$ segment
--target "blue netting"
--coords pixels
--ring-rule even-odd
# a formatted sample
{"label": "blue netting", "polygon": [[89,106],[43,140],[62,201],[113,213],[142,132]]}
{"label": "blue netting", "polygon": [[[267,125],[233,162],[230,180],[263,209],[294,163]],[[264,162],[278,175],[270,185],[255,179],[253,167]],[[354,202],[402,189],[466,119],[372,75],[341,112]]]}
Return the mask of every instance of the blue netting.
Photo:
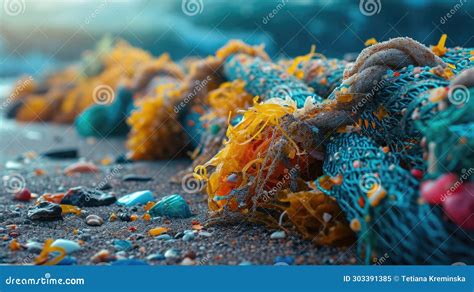
{"label": "blue netting", "polygon": [[344,70],[347,63],[346,61],[337,59],[322,59],[318,57],[314,57],[307,62],[303,62],[300,66],[304,73],[304,77],[303,81],[310,87],[314,89],[315,93],[322,97],[328,97],[333,90],[342,83]]}
{"label": "blue netting", "polygon": [[[418,202],[418,181],[406,170],[397,165],[397,158],[393,155],[384,153],[370,138],[356,134],[341,134],[332,138],[328,144],[324,167],[324,172],[332,176],[343,175],[343,181],[341,185],[333,187],[331,191],[321,190],[332,196],[334,196],[350,221],[357,220],[360,224],[358,247],[360,254],[364,256],[366,263],[370,263],[371,257],[375,255],[388,254],[388,258],[392,263],[413,264],[450,264],[456,261],[461,261],[467,263],[474,263],[474,250],[470,247],[474,233],[460,229],[454,224],[444,219],[441,208]],[[379,190],[387,194],[377,203],[373,203],[374,197],[369,198],[368,194],[373,186],[379,185]]]}
{"label": "blue netting", "polygon": [[[431,145],[431,150],[437,161],[430,168],[429,176],[435,178],[444,173],[451,172],[462,174],[473,167],[474,155],[474,99],[474,88],[467,89],[461,87],[451,93],[445,102],[451,105],[444,110],[439,112],[429,120],[417,120],[416,125],[426,138],[426,145]],[[474,177],[469,177],[469,180],[473,181]]]}
{"label": "blue netting", "polygon": [[[429,90],[434,88],[447,86],[449,81],[431,72],[431,67],[417,67],[409,66],[397,72],[388,71],[382,80],[374,84],[373,91],[369,93],[373,96],[373,100],[361,105],[364,109],[356,122],[360,126],[362,133],[370,137],[381,146],[387,146],[397,156],[404,167],[410,168],[425,169],[425,164],[422,158],[422,150],[419,144],[422,135],[413,122],[414,114],[418,119],[429,120],[433,115],[433,109],[437,105],[427,102]],[[329,99],[335,99],[334,92]]]}
{"label": "blue netting", "polygon": [[279,66],[273,63],[264,61],[260,58],[242,54],[238,54],[228,58],[224,66],[224,74],[228,80],[233,80],[240,79],[246,82],[246,91],[253,95],[258,96],[263,100],[274,98],[290,98],[294,100],[299,108],[303,106],[307,97],[312,97],[315,102],[323,101],[321,97],[314,93],[314,91],[297,78],[287,73]]}
{"label": "blue netting", "polygon": [[454,48],[449,48],[444,56],[442,56],[443,61],[449,64],[454,66],[453,71],[456,74],[466,69],[474,67],[474,60],[472,59],[473,55],[471,53],[474,49],[474,48],[463,48],[458,47]]}

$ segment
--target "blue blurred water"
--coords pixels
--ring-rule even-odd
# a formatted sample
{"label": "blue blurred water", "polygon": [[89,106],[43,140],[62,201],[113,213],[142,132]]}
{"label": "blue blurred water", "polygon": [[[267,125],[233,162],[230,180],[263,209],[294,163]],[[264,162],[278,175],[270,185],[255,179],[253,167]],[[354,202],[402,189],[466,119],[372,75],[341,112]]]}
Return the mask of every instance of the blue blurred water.
{"label": "blue blurred water", "polygon": [[[272,57],[298,55],[308,52],[312,44],[316,44],[318,52],[331,56],[341,56],[345,53],[358,52],[364,47],[364,40],[373,37],[382,40],[399,36],[410,36],[426,44],[435,44],[443,32],[449,34],[448,45],[474,46],[472,31],[474,19],[474,3],[463,0],[304,0],[145,0],[129,0],[113,1],[101,0],[79,1],[53,0],[25,0],[18,13],[8,13],[3,4],[8,0],[0,0],[0,53],[0,76],[12,76],[25,73],[36,74],[62,66],[67,63],[78,59],[84,50],[93,48],[94,44],[106,33],[122,38],[157,55],[164,52],[170,52],[173,58],[178,59],[188,56],[205,56],[211,54],[231,38],[239,38],[253,44],[263,43]],[[361,10],[361,2],[376,2],[376,13],[369,15]],[[190,1],[197,5],[197,10],[193,11],[187,5]]]}

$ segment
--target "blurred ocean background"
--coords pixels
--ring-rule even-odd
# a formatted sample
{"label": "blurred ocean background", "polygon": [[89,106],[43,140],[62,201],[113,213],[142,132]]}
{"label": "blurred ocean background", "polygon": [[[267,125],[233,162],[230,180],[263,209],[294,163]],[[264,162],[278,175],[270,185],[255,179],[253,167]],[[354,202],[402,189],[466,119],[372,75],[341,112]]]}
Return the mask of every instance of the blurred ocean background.
{"label": "blurred ocean background", "polygon": [[208,56],[230,39],[238,38],[252,44],[264,44],[272,57],[293,56],[309,52],[311,45],[315,44],[318,52],[330,57],[342,57],[345,53],[358,52],[364,47],[364,41],[372,37],[380,41],[399,36],[409,36],[427,45],[436,43],[443,32],[448,34],[448,46],[474,46],[473,24],[474,20],[474,1],[460,0],[455,1],[439,0],[371,0],[377,5],[375,13],[362,13],[360,0],[232,0],[187,0],[195,3],[178,0],[24,0],[0,0],[0,78],[16,77],[21,74],[37,75],[78,60],[84,50],[93,49],[98,40],[106,34],[124,39],[134,45],[145,49],[157,55],[168,51],[175,60],[190,56]]}

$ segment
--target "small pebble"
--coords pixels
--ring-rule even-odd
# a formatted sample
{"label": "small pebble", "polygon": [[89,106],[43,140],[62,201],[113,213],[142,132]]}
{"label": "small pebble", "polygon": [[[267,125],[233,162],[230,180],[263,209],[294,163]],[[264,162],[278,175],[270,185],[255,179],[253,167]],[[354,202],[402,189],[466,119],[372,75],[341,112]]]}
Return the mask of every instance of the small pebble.
{"label": "small pebble", "polygon": [[146,176],[142,176],[131,174],[127,175],[126,175],[121,179],[126,182],[130,181],[145,182],[153,180],[153,178],[151,177]]}
{"label": "small pebble", "polygon": [[121,213],[118,213],[117,217],[118,215],[118,217],[121,221],[130,222],[131,220],[131,218],[129,214],[124,212],[119,212]]}
{"label": "small pebble", "polygon": [[186,258],[185,257],[181,263],[181,265],[188,266],[197,264],[195,262],[195,261],[187,257]]}
{"label": "small pebble", "polygon": [[31,192],[26,188],[24,188],[18,192],[15,193],[14,198],[15,200],[20,201],[26,202],[27,201],[31,200],[32,196],[31,197]]}
{"label": "small pebble", "polygon": [[185,233],[182,239],[184,241],[191,241],[195,239],[195,235],[192,233]]}
{"label": "small pebble", "polygon": [[179,257],[178,251],[175,249],[168,249],[165,253],[164,255],[166,259],[174,259]]}
{"label": "small pebble", "polygon": [[160,235],[155,237],[156,240],[169,240],[173,238],[168,234],[162,234]]}
{"label": "small pebble", "polygon": [[114,260],[115,260],[115,256],[111,255],[109,251],[104,249],[102,250],[101,250],[91,257],[91,261],[94,263],[107,262]]}
{"label": "small pebble", "polygon": [[284,231],[277,231],[273,232],[270,236],[271,239],[282,239],[286,237],[286,235]]}
{"label": "small pebble", "polygon": [[230,174],[226,179],[227,183],[228,182],[234,183],[237,182],[238,176],[234,173]]}
{"label": "small pebble", "polygon": [[164,255],[160,253],[153,253],[155,254],[151,254],[146,257],[147,260],[150,261],[160,261],[165,259]]}
{"label": "small pebble", "polygon": [[101,226],[104,222],[104,221],[101,217],[91,214],[93,215],[88,215],[86,218],[86,224],[92,226]]}
{"label": "small pebble", "polygon": [[37,205],[33,207],[30,208],[27,215],[30,220],[48,221],[52,221],[62,219],[62,209],[60,205],[47,202],[42,202]]}
{"label": "small pebble", "polygon": [[61,239],[56,239],[51,245],[51,246],[60,247],[64,249],[67,254],[68,254],[72,253],[81,249],[81,246],[76,242],[71,240]]}
{"label": "small pebble", "polygon": [[131,242],[127,240],[117,240],[119,239],[113,241],[115,242],[113,243],[116,250],[121,251],[127,251],[131,249],[133,247]]}
{"label": "small pebble", "polygon": [[88,173],[99,172],[98,168],[94,163],[90,162],[82,162],[82,161],[70,165],[64,169],[64,174],[65,172],[68,176],[69,175],[76,173]]}
{"label": "small pebble", "polygon": [[28,241],[25,245],[25,246],[29,252],[35,253],[39,253],[41,252],[43,248],[43,244],[39,242],[33,241]]}
{"label": "small pebble", "polygon": [[327,223],[328,222],[332,219],[332,215],[328,213],[323,213],[323,217],[322,217],[324,221],[325,222]]}
{"label": "small pebble", "polygon": [[115,255],[117,259],[126,259],[128,258],[127,255],[126,251],[117,251]]}
{"label": "small pebble", "polygon": [[207,237],[211,237],[212,235],[212,233],[205,231],[200,231],[199,234],[201,236]]}

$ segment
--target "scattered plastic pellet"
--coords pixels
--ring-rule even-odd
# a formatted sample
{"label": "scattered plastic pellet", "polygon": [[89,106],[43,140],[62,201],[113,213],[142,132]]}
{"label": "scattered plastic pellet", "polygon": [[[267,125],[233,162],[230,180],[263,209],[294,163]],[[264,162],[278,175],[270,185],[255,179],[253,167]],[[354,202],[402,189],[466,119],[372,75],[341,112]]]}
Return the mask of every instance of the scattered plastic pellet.
{"label": "scattered plastic pellet", "polygon": [[57,239],[50,245],[53,247],[59,247],[63,249],[68,254],[72,253],[81,249],[81,246],[76,242],[71,240],[61,239]]}
{"label": "scattered plastic pellet", "polygon": [[140,191],[129,194],[122,197],[117,200],[117,204],[127,206],[133,206],[139,204],[144,204],[150,201],[154,200],[154,198],[151,191],[147,190],[143,190],[145,191]]}
{"label": "scattered plastic pellet", "polygon": [[90,173],[99,172],[99,168],[94,164],[91,162],[77,162],[65,168],[64,171],[67,175],[70,175],[76,173]]}
{"label": "scattered plastic pellet", "polygon": [[118,240],[114,240],[113,244],[116,250],[121,251],[126,251],[130,250],[133,247],[131,242],[127,240],[120,240],[116,239]]}
{"label": "scattered plastic pellet", "polygon": [[128,182],[132,181],[137,182],[147,182],[153,180],[153,178],[151,177],[146,176],[142,176],[131,174],[130,174],[123,177],[122,180]]}
{"label": "scattered plastic pellet", "polygon": [[286,237],[286,233],[283,231],[277,231],[273,232],[270,236],[271,239],[282,239]]}
{"label": "scattered plastic pellet", "polygon": [[174,259],[179,257],[179,252],[175,249],[169,249],[164,253],[164,257],[167,259]]}
{"label": "scattered plastic pellet", "polygon": [[157,236],[162,234],[163,233],[167,232],[170,229],[163,227],[156,227],[158,228],[153,228],[148,231],[150,232],[148,232],[150,236]]}
{"label": "scattered plastic pellet", "polygon": [[187,203],[180,195],[175,194],[173,195],[167,196],[163,198],[155,205],[149,210],[149,214],[154,217],[163,216],[173,218],[187,218],[192,216],[191,212]]}
{"label": "scattered plastic pellet", "polygon": [[62,211],[62,215],[64,215],[70,213],[78,215],[82,214],[81,213],[81,209],[77,207],[72,205],[60,204],[61,209]]}
{"label": "scattered plastic pellet", "polygon": [[14,198],[15,200],[24,202],[28,201],[32,199],[31,192],[26,188],[24,188],[14,194]]}

